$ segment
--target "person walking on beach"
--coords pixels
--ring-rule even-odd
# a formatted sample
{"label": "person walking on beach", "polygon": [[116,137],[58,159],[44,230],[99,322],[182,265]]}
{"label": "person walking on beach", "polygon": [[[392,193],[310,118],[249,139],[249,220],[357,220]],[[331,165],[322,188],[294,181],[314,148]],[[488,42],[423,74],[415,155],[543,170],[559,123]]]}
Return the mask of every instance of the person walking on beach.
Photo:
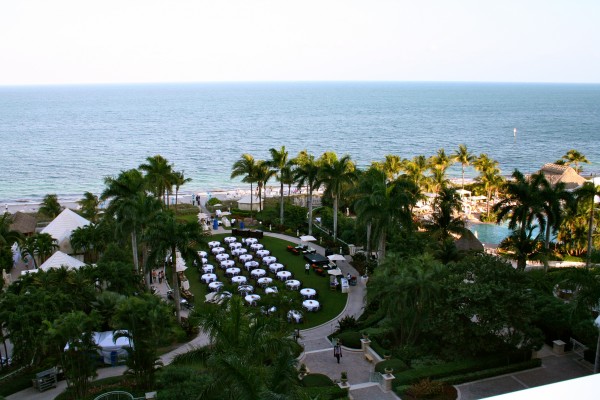
{"label": "person walking on beach", "polygon": [[311,264],[307,263],[305,265],[305,274],[308,275],[309,275],[310,269],[310,265]]}
{"label": "person walking on beach", "polygon": [[341,346],[338,341],[338,343],[334,346],[334,356],[337,360],[338,365],[340,363],[340,359],[342,356]]}

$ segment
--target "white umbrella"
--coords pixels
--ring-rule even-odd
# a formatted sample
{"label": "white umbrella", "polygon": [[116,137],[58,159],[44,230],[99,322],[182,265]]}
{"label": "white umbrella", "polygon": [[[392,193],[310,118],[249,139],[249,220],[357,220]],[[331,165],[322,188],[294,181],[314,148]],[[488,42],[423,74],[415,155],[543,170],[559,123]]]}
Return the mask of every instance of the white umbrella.
{"label": "white umbrella", "polygon": [[339,254],[335,254],[327,256],[330,261],[344,261],[346,260],[344,256]]}
{"label": "white umbrella", "polygon": [[314,237],[310,235],[303,235],[305,236],[300,236],[300,240],[306,242],[314,241],[318,240]]}
{"label": "white umbrella", "polygon": [[213,302],[215,297],[219,294],[216,292],[209,292],[205,297],[205,301],[208,302]]}
{"label": "white umbrella", "polygon": [[342,271],[338,268],[330,270],[328,272],[329,275],[338,276],[343,275]]}
{"label": "white umbrella", "polygon": [[189,281],[188,282],[187,280],[182,282],[182,289],[186,291],[189,290],[190,286]]}
{"label": "white umbrella", "polygon": [[186,264],[185,266],[185,261],[181,258],[177,258],[176,261],[176,272],[182,272],[186,270],[187,268]]}

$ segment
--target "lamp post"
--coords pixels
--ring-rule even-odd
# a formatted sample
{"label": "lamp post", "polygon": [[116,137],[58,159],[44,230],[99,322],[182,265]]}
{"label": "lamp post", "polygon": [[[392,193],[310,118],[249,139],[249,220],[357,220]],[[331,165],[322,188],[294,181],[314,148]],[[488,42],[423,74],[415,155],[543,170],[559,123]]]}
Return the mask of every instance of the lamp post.
{"label": "lamp post", "polygon": [[594,324],[599,331],[598,334],[598,340],[597,344],[595,361],[594,366],[594,373],[600,373],[600,315],[595,319]]}

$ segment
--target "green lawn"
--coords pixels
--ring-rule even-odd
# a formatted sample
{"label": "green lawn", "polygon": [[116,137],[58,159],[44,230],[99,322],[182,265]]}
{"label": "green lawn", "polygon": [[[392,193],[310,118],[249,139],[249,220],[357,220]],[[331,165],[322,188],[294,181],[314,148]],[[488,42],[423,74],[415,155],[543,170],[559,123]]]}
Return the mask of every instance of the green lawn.
{"label": "green lawn", "polygon": [[[287,270],[291,271],[295,278],[302,282],[302,288],[314,288],[317,292],[317,299],[323,308],[317,312],[304,313],[305,319],[302,324],[293,324],[294,328],[304,329],[320,325],[335,318],[343,309],[347,300],[347,294],[343,294],[338,291],[330,291],[328,277],[317,276],[312,270],[308,276],[304,270],[305,261],[302,255],[295,256],[285,249],[290,242],[266,236],[259,241],[277,258],[277,262],[284,264]],[[190,289],[195,297],[195,307],[205,306],[204,300],[208,290],[208,286],[200,281],[201,272],[192,266],[184,271],[190,282]],[[209,253],[209,264],[214,266],[219,280],[227,285],[228,280],[224,275],[224,271],[218,267],[219,262]],[[261,295],[261,302],[267,301],[263,289],[254,284],[254,281],[250,279],[250,273],[244,269],[240,263],[235,264],[242,269],[242,274],[248,278],[255,287],[255,293]],[[273,284],[278,286],[280,293],[286,291],[284,283],[274,279]],[[222,241],[226,234],[212,235],[209,240]],[[235,293],[235,288],[226,286],[225,289]],[[265,268],[268,272],[267,276],[274,278],[274,275]]]}

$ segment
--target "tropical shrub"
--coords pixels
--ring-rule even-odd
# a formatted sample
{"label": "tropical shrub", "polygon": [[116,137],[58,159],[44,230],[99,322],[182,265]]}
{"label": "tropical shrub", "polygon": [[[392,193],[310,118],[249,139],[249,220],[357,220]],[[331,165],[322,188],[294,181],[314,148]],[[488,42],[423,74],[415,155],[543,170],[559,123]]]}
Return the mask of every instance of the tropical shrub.
{"label": "tropical shrub", "polygon": [[333,386],[334,384],[332,380],[327,376],[323,374],[317,374],[319,373],[313,374],[312,373],[305,376],[302,381],[302,385],[306,387],[320,387]]}

